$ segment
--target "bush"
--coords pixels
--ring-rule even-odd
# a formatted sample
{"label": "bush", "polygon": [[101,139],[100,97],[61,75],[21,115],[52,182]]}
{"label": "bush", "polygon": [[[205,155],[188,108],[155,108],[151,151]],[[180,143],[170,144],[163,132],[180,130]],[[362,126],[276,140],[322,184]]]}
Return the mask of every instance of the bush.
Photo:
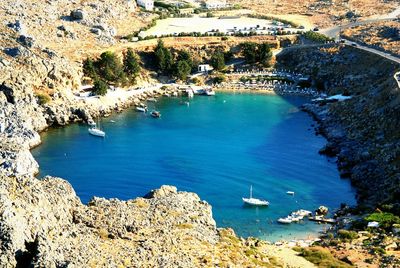
{"label": "bush", "polygon": [[280,22],[285,24],[290,25],[295,28],[301,26],[291,21],[279,18],[272,16],[263,15],[255,14],[249,14],[248,17],[253,18],[255,18],[267,20],[271,20],[276,22]]}
{"label": "bush", "polygon": [[338,234],[339,238],[345,241],[351,241],[358,238],[358,234],[354,231],[350,231],[341,229],[342,230],[338,230]]}
{"label": "bush", "polygon": [[95,80],[92,92],[96,95],[98,95],[102,96],[106,95],[108,87],[106,83],[103,81],[99,79],[98,79],[96,80]]}
{"label": "bush", "polygon": [[315,42],[324,43],[328,42],[329,41],[334,41],[334,39],[330,38],[327,36],[323,34],[316,32],[310,30],[306,32],[302,35],[306,38]]}
{"label": "bush", "polygon": [[381,212],[375,212],[377,213],[373,213],[366,217],[365,218],[366,221],[374,221],[379,222],[381,228],[385,229],[390,228],[391,228],[393,224],[400,224],[400,217],[388,212],[384,212],[380,213]]}
{"label": "bush", "polygon": [[37,93],[36,96],[38,100],[38,104],[41,105],[43,105],[50,102],[51,101],[51,97],[46,93]]}
{"label": "bush", "polygon": [[97,77],[97,71],[95,67],[95,63],[92,59],[88,58],[83,62],[83,69],[84,75],[89,77],[93,79]]}
{"label": "bush", "polygon": [[329,250],[323,248],[317,247],[304,248],[294,247],[296,248],[292,248],[300,253],[300,255],[312,263],[316,264],[318,267],[329,268],[335,267],[336,268],[348,268],[352,267],[352,266],[333,257]]}
{"label": "bush", "polygon": [[226,77],[223,75],[219,75],[215,77],[214,76],[213,81],[214,83],[218,84],[223,82],[226,81]]}

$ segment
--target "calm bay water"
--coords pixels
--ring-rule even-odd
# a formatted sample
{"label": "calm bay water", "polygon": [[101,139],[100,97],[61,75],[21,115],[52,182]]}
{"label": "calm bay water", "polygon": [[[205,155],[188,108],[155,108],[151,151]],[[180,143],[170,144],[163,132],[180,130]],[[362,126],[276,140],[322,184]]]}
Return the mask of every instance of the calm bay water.
{"label": "calm bay water", "polygon": [[[154,119],[147,115],[130,110],[102,120],[101,125],[107,134],[105,139],[89,136],[86,125],[75,124],[64,128],[53,129],[42,134],[43,144],[32,151],[40,166],[40,176],[49,175],[67,178],[83,202],[88,202],[92,196],[113,197],[125,200],[144,195],[150,190],[165,184],[178,186],[178,190],[193,191],[212,205],[214,217],[219,227],[230,226],[241,236],[256,236],[270,240],[304,238],[323,228],[308,221],[300,224],[282,225],[275,223],[278,218],[300,208],[311,210],[323,204],[332,209],[339,207],[341,202],[354,204],[354,193],[348,181],[340,179],[334,163],[319,155],[318,151],[325,143],[324,138],[313,135],[310,117],[297,109],[305,100],[299,97],[288,97],[242,94],[218,94],[214,97],[196,97],[189,105],[182,105],[180,99],[161,99],[155,106],[162,114],[162,119]],[[243,206],[241,198],[249,195],[249,188],[252,183],[255,197],[264,198],[270,201],[269,208],[251,208]],[[286,195],[287,190],[296,191],[295,196]]]}

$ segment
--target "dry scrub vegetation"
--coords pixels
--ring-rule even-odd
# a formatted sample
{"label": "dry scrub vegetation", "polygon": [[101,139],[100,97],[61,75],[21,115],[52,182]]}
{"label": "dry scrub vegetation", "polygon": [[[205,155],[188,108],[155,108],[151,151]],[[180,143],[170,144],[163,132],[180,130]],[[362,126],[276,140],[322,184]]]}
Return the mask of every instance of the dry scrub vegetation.
{"label": "dry scrub vegetation", "polygon": [[390,52],[395,54],[400,55],[400,21],[399,20],[395,21],[388,21],[384,22],[374,23],[363,25],[348,29],[344,31],[343,35],[350,39],[370,45]]}
{"label": "dry scrub vegetation", "polygon": [[[399,1],[367,0],[344,0],[332,1],[310,0],[306,1],[286,0],[232,0],[231,2],[235,4],[239,4],[243,7],[253,10],[262,14],[271,14],[284,16],[288,19],[292,18],[298,21],[301,20],[306,21],[308,20],[313,23],[320,26],[328,26],[343,19],[346,19],[346,14],[351,11],[361,16],[365,17],[380,14],[385,14],[391,12],[397,5]],[[299,16],[303,14],[303,18]]]}

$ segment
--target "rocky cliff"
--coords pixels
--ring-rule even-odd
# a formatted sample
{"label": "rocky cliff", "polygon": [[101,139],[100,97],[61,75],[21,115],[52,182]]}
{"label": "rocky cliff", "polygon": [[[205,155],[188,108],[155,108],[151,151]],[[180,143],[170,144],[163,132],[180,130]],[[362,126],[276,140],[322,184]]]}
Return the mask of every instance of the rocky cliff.
{"label": "rocky cliff", "polygon": [[292,253],[290,266],[275,259],[270,252],[266,243],[256,239],[238,239],[231,229],[217,229],[213,219],[210,205],[200,199],[196,194],[185,192],[178,192],[176,188],[171,186],[164,186],[149,193],[144,197],[126,201],[114,199],[93,198],[86,206],[82,204],[69,183],[61,179],[48,177],[40,181],[28,176],[8,177],[1,176],[0,181],[0,267],[26,267],[30,265],[37,267],[217,267],[313,267],[310,263]]}
{"label": "rocky cliff", "polygon": [[326,136],[329,142],[321,151],[331,156],[337,156],[337,162],[342,177],[348,177],[357,189],[357,196],[360,204],[367,205],[393,204],[399,207],[400,164],[400,134],[398,130],[400,126],[400,90],[393,76],[400,67],[399,65],[375,55],[352,47],[334,45],[317,48],[297,49],[289,49],[278,55],[278,62],[282,66],[310,75],[316,86],[325,91],[330,95],[339,94],[350,95],[351,99],[335,102],[319,102],[307,105],[303,108],[314,116],[320,124],[320,128],[316,131]]}

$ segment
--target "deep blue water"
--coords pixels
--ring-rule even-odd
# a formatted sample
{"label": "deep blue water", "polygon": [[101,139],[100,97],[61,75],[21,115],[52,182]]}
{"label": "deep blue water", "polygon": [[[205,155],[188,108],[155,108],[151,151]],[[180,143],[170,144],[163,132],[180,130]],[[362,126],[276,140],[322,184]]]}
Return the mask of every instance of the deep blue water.
{"label": "deep blue water", "polygon": [[[219,227],[230,226],[241,236],[256,236],[275,241],[282,236],[287,239],[304,237],[323,228],[309,222],[284,226],[276,223],[276,219],[300,208],[311,210],[323,204],[332,209],[339,207],[342,202],[354,204],[354,193],[348,181],[340,179],[334,162],[317,153],[326,141],[321,137],[315,136],[311,126],[313,122],[307,114],[297,109],[306,100],[302,98],[244,94],[219,94],[214,97],[196,97],[189,105],[182,105],[180,99],[163,99],[156,104],[156,108],[162,112],[162,119],[154,119],[132,109],[102,120],[101,125],[107,134],[105,139],[89,136],[86,125],[74,124],[64,128],[53,129],[42,134],[43,144],[32,151],[41,168],[40,176],[51,175],[68,179],[83,202],[88,202],[92,196],[113,197],[125,200],[144,195],[150,190],[165,184],[174,185],[180,190],[196,192],[213,206],[213,214]],[[254,197],[264,198],[270,201],[269,208],[249,208],[243,206],[241,198],[249,195],[249,184],[253,184]],[[295,197],[286,195],[288,190],[296,191]]]}

